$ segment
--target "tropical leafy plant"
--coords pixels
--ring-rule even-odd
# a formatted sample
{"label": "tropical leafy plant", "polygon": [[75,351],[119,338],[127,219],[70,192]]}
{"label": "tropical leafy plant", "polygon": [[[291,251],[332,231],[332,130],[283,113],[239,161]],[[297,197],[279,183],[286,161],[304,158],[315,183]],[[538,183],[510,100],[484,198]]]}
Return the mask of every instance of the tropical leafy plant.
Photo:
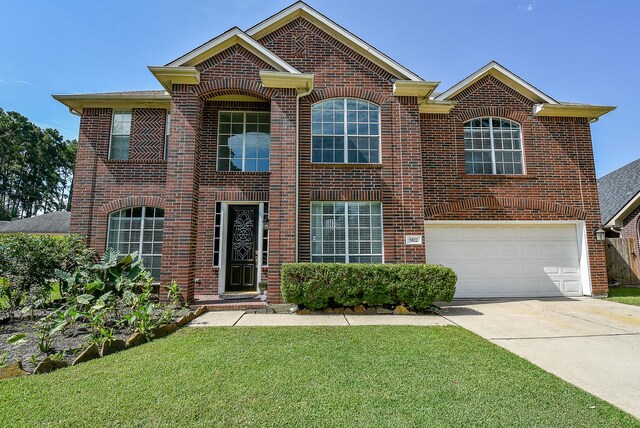
{"label": "tropical leafy plant", "polygon": [[182,304],[182,290],[175,280],[171,282],[171,284],[165,287],[167,290],[167,297],[170,303],[175,307],[180,307]]}

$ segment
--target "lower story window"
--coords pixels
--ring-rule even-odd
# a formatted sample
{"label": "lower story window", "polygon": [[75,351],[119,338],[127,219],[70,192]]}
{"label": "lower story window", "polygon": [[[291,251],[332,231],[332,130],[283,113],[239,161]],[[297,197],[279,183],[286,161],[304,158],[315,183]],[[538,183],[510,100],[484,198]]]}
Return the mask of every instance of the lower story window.
{"label": "lower story window", "polygon": [[160,278],[163,234],[164,213],[163,209],[151,207],[134,207],[112,212],[109,217],[109,227],[107,247],[115,249],[120,257],[136,252],[143,261],[144,265],[157,282]]}
{"label": "lower story window", "polygon": [[313,202],[311,208],[311,262],[372,263],[383,263],[382,210],[381,202],[368,202]]}

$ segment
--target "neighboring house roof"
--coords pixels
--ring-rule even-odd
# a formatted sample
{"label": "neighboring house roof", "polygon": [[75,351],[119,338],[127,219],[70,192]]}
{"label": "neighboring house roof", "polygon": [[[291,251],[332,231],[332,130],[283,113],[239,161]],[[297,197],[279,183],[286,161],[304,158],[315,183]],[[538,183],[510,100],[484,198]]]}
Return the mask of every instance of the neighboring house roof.
{"label": "neighboring house roof", "polygon": [[59,211],[17,220],[0,222],[0,233],[25,233],[48,234],[68,234],[70,223],[70,212]]}
{"label": "neighboring house roof", "polygon": [[640,158],[598,179],[598,188],[600,204],[602,223],[606,226],[620,226],[625,217],[629,215],[640,203]]}

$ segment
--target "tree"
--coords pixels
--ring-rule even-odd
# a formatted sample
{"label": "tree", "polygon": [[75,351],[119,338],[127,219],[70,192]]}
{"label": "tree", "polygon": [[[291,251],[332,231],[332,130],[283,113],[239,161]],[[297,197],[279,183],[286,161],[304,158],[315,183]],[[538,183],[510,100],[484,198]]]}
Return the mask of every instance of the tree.
{"label": "tree", "polygon": [[76,140],[64,140],[58,131],[50,128],[42,129],[17,112],[6,112],[0,108],[0,220],[6,220],[16,217],[29,217],[33,215],[60,210],[68,210],[70,198],[73,169],[77,144]]}

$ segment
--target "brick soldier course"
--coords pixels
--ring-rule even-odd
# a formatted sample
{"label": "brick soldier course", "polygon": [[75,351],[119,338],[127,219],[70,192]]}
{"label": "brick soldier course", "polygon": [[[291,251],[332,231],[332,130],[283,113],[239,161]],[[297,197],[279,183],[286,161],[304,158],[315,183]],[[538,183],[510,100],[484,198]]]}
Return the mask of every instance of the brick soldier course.
{"label": "brick soldier course", "polygon": [[[425,220],[579,220],[585,223],[592,293],[599,295],[608,293],[603,246],[591,234],[600,221],[589,121],[611,110],[595,106],[542,103],[540,93],[496,63],[445,99],[433,91],[438,83],[425,81],[366,44],[300,1],[245,32],[235,28],[164,67],[150,68],[167,90],[55,97],[81,115],[70,232],[85,235],[89,244],[101,253],[106,249],[109,214],[122,208],[142,206],[164,208],[164,235],[162,245],[161,286],[177,280],[188,301],[199,295],[217,295],[223,268],[214,264],[216,203],[268,202],[268,266],[262,266],[262,278],[269,283],[269,302],[281,302],[279,270],[282,263],[311,260],[311,202],[316,201],[380,201],[383,206],[384,263],[423,263],[430,260],[424,245],[405,245],[406,235],[424,236]],[[380,163],[311,163],[311,108],[317,101],[345,97],[365,100],[380,107]],[[525,175],[482,175],[466,173],[463,123],[471,119],[490,116],[509,119],[521,125]],[[220,111],[270,111],[270,164],[268,172],[217,171],[218,117]],[[125,109],[132,112],[128,160],[109,160],[112,112]],[[561,106],[554,115],[535,114],[535,105]],[[170,113],[168,152],[164,153],[167,109]]]}

